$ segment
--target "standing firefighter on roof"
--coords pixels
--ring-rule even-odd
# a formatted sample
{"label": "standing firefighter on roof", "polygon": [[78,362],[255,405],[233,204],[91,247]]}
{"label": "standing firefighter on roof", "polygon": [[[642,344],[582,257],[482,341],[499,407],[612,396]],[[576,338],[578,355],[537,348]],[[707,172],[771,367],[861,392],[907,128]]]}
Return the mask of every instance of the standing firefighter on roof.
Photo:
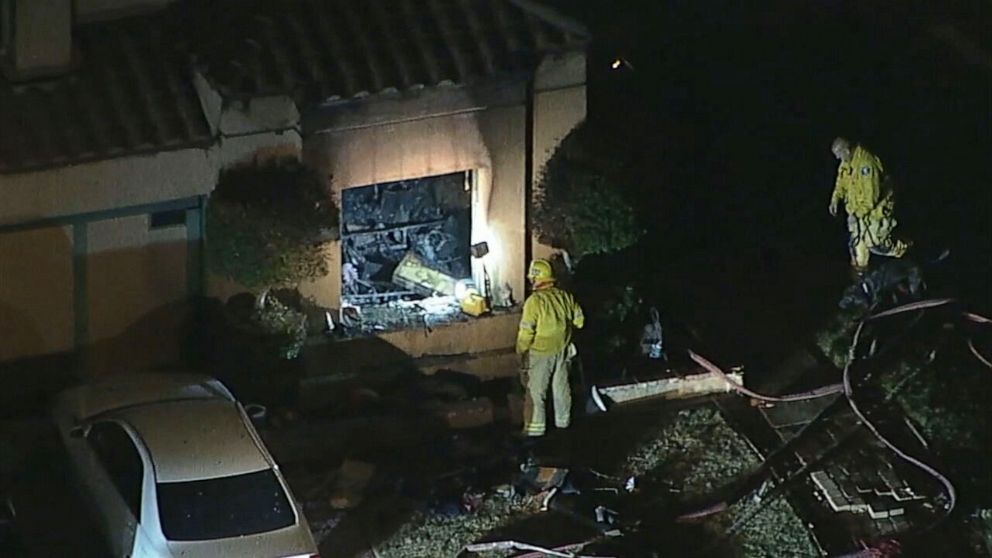
{"label": "standing firefighter on roof", "polygon": [[902,257],[911,244],[892,236],[897,224],[894,214],[895,199],[893,190],[879,158],[861,146],[852,144],[844,138],[835,138],[831,149],[836,158],[840,161],[835,184],[829,207],[830,214],[836,216],[839,202],[843,201],[848,217],[847,222],[850,235],[849,247],[852,266],[856,272],[863,273],[867,267],[871,253],[894,257]]}
{"label": "standing firefighter on roof", "polygon": [[529,436],[544,436],[546,429],[546,396],[550,384],[553,396],[555,423],[558,428],[566,428],[570,425],[571,397],[569,378],[570,363],[577,353],[572,341],[573,331],[584,326],[584,314],[571,293],[557,287],[551,264],[546,260],[538,259],[531,263],[528,275],[533,287],[533,292],[525,302],[517,339],[516,351],[521,357],[521,380],[525,389],[524,414],[524,435]]}

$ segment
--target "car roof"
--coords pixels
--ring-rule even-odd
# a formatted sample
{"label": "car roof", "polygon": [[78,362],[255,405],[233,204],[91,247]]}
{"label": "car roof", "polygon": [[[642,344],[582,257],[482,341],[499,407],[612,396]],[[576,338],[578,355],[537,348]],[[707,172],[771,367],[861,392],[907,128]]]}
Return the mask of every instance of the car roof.
{"label": "car roof", "polygon": [[97,382],[74,387],[66,391],[62,397],[75,401],[76,420],[87,420],[101,414],[125,408],[163,401],[197,399],[219,399],[233,401],[233,397],[226,387],[217,380],[203,375],[179,373],[166,374],[162,373],[136,373],[113,375]]}
{"label": "car roof", "polygon": [[234,402],[220,399],[189,400],[161,402],[129,407],[113,414],[113,418],[128,424],[140,438],[150,454],[157,482],[176,482],[202,480],[248,473],[271,468],[269,460],[253,436]]}

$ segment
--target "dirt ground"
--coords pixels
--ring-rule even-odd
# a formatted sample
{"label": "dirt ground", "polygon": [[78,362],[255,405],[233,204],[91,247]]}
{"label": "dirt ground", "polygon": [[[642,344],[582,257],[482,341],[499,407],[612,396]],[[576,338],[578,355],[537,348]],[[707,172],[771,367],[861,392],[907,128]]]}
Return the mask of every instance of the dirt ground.
{"label": "dirt ground", "polygon": [[[776,502],[755,517],[739,535],[724,539],[721,534],[747,510],[737,508],[699,525],[676,525],[673,517],[759,462],[757,456],[705,400],[690,403],[646,405],[578,420],[569,431],[555,432],[532,448],[523,450],[512,436],[512,428],[504,424],[440,437],[428,444],[370,452],[359,457],[377,466],[376,476],[366,489],[366,498],[355,510],[333,511],[326,503],[327,491],[311,490],[307,498],[308,512],[323,553],[331,556],[430,557],[470,555],[462,550],[468,543],[510,539],[549,547],[596,538],[608,527],[595,521],[595,506],[601,505],[619,512],[617,523],[627,535],[604,539],[598,547],[614,556],[650,556],[655,552],[679,550],[680,555],[760,557],[790,555],[816,556],[818,552],[801,522],[785,501]],[[568,468],[575,484],[582,487],[580,495],[557,496],[548,512],[539,510],[543,495],[507,495],[508,489],[520,478],[520,462],[528,457],[543,465]],[[464,493],[479,495],[478,506],[468,513],[460,506]],[[638,487],[632,494],[622,490],[625,480],[634,475]],[[288,474],[300,485],[315,483],[300,472]]]}

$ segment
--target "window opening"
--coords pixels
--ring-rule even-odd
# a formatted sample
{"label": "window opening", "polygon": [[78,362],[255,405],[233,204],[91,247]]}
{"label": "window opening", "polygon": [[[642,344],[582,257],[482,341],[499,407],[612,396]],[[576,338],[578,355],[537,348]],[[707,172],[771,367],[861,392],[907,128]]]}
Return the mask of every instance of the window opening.
{"label": "window opening", "polygon": [[151,213],[149,216],[149,229],[153,230],[172,227],[185,226],[186,222],[186,214],[187,210],[183,209],[171,210]]}
{"label": "window opening", "polygon": [[362,330],[369,331],[422,327],[433,323],[457,319],[461,316],[456,291],[472,280],[472,265],[470,249],[473,172],[456,173],[349,188],[342,192],[342,307],[356,311],[354,318]]}

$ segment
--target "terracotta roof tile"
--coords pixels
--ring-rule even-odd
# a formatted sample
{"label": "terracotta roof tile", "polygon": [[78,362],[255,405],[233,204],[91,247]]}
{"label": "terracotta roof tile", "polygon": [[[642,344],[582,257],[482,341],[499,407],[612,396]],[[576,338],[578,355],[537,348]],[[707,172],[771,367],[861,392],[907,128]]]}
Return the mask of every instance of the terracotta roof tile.
{"label": "terracotta roof tile", "polygon": [[73,31],[77,62],[66,75],[57,78],[23,83],[0,81],[0,174],[97,160],[135,153],[178,148],[210,142],[210,133],[189,76],[187,58],[176,45],[175,36],[159,16],[137,18],[78,26]]}
{"label": "terracotta roof tile", "polygon": [[392,90],[400,91],[448,83],[463,84],[491,76],[525,71],[544,54],[583,47],[587,37],[570,26],[559,25],[508,0],[285,0],[278,2],[238,1],[239,10],[230,9],[228,1],[217,0],[191,16],[198,31],[195,49],[210,81],[229,98],[288,93],[312,101],[355,98]]}
{"label": "terracotta roof tile", "polygon": [[317,102],[448,84],[465,84],[488,77],[526,72],[545,53],[582,48],[587,38],[579,26],[563,24],[511,0],[190,0],[173,10],[135,18],[77,26],[73,31],[76,63],[70,72],[58,78],[22,83],[0,82],[0,173],[9,173],[211,143],[212,137],[191,79],[193,58],[224,96],[239,98],[286,93],[301,101]]}

